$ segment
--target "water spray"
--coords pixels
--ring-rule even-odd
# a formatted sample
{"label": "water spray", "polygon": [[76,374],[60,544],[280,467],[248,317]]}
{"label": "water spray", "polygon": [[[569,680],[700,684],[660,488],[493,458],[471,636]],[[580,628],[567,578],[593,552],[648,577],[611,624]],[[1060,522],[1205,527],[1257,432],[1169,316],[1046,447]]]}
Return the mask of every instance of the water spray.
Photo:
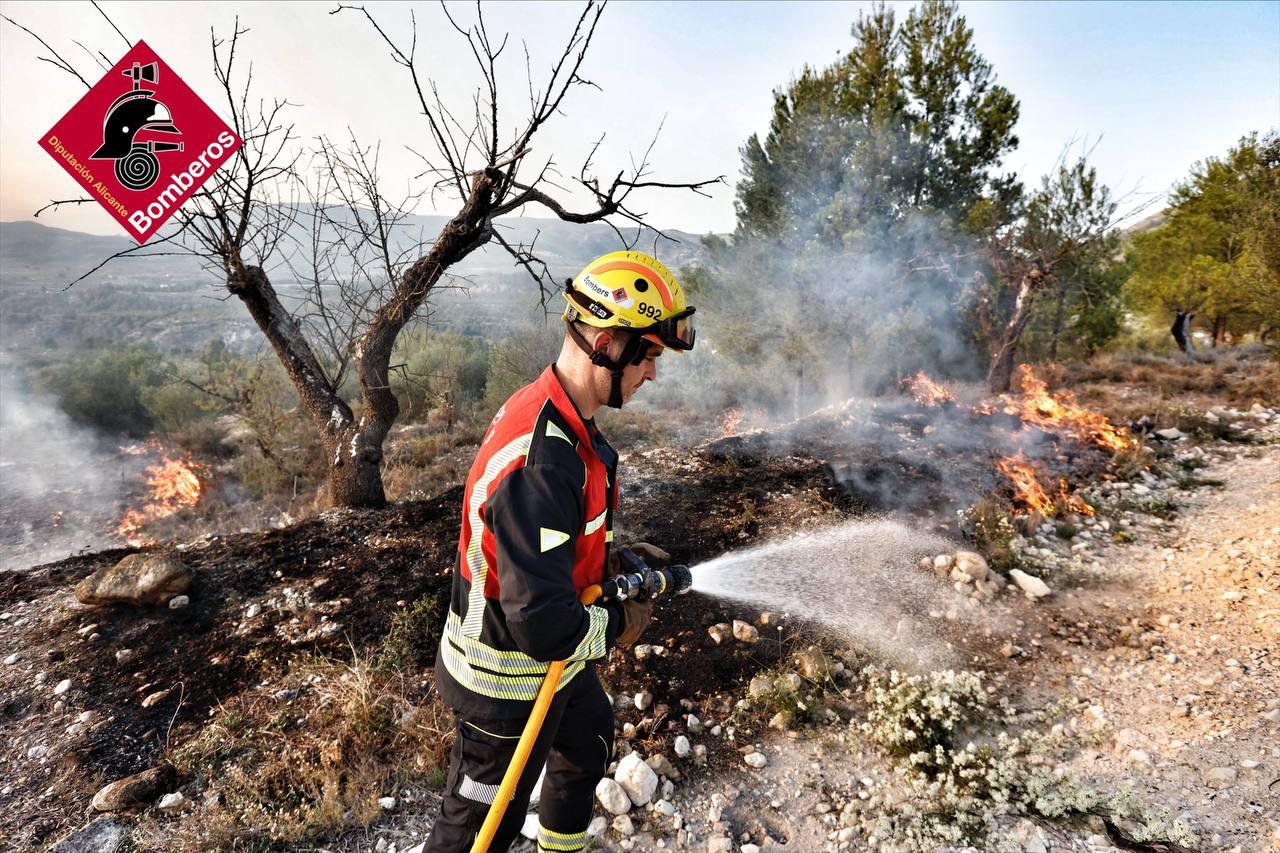
{"label": "water spray", "polygon": [[[627,570],[611,579],[584,589],[580,596],[581,604],[588,606],[602,601],[651,600],[665,596],[687,593],[692,586],[693,578],[688,566],[676,565],[661,569],[652,569],[629,548],[621,547],[617,549],[620,565]],[[565,661],[551,662],[541,685],[529,717],[512,758],[483,824],[471,848],[471,853],[487,853],[489,847],[522,775],[566,665]]]}

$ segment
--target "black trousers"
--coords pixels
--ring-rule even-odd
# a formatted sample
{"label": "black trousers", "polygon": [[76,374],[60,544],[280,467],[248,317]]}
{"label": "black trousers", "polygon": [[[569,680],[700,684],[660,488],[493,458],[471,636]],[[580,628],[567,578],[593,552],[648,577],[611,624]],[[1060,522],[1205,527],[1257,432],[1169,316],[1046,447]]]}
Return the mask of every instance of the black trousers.
{"label": "black trousers", "polygon": [[[607,770],[613,747],[613,710],[593,668],[589,665],[555,696],[517,788],[489,848],[490,853],[506,852],[522,828],[533,788],[545,762],[546,771],[539,802],[538,850],[553,853],[573,853],[584,849],[596,786]],[[489,720],[455,710],[456,735],[451,754],[441,813],[426,843],[424,853],[465,853],[469,851],[501,783],[525,724],[525,719]]]}

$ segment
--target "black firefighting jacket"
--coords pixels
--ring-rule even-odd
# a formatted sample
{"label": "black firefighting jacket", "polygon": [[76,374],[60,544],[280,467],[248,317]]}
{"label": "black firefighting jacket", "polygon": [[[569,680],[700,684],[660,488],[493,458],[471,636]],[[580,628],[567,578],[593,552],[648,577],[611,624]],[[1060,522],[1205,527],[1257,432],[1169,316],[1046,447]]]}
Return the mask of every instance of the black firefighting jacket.
{"label": "black firefighting jacket", "polygon": [[578,597],[587,586],[603,581],[617,498],[617,455],[592,422],[582,418],[551,366],[535,382],[516,392],[495,415],[469,473],[463,499],[463,516],[449,612],[435,667],[437,683],[444,699],[455,709],[492,719],[526,716],[551,660],[568,661],[556,690],[563,688],[592,661],[604,657],[623,624],[618,604],[584,607]]}

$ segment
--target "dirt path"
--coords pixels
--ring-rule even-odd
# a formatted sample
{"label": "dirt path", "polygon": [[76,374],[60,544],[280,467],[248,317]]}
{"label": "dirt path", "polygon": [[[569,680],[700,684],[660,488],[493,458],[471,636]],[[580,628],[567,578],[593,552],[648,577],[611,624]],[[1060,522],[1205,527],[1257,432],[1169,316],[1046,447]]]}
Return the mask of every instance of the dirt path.
{"label": "dirt path", "polygon": [[1111,581],[1104,585],[1086,584],[1062,611],[1065,618],[1112,613],[1151,626],[1124,645],[1060,648],[1057,682],[1093,706],[1090,714],[1107,721],[1111,735],[1100,748],[1081,754],[1074,767],[1088,777],[1117,788],[1130,788],[1139,796],[1188,817],[1208,850],[1280,850],[1280,689],[1280,446],[1262,449],[1233,450],[1203,472],[1206,478],[1224,481],[1222,488],[1203,488],[1182,497],[1180,515],[1163,536],[1140,536],[1132,546],[1108,546],[1099,556]]}

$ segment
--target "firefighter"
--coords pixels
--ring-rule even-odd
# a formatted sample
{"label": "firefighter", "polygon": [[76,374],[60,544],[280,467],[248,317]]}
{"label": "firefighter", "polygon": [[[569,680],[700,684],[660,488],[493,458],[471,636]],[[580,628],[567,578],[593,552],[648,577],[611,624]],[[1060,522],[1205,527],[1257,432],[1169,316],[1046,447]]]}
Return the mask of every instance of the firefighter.
{"label": "firefighter", "polygon": [[[617,454],[597,428],[593,416],[603,405],[619,409],[647,381],[656,380],[657,360],[665,350],[688,351],[694,344],[693,313],[677,280],[657,260],[637,252],[616,252],[598,258],[566,284],[565,339],[557,360],[529,385],[516,392],[495,414],[468,475],[451,602],[435,668],[438,689],[455,712],[456,729],[441,811],[425,848],[438,853],[469,850],[499,787],[550,661],[568,661],[527,765],[489,850],[506,851],[521,829],[532,789],[545,762],[545,777],[539,802],[537,850],[571,853],[585,848],[595,789],[612,758],[613,710],[594,669],[612,646],[632,646],[652,618],[652,604],[632,601],[585,607],[578,602],[581,591],[616,571],[616,555],[610,565],[617,496]],[[642,542],[630,547],[656,564],[670,560],[666,553]]]}

